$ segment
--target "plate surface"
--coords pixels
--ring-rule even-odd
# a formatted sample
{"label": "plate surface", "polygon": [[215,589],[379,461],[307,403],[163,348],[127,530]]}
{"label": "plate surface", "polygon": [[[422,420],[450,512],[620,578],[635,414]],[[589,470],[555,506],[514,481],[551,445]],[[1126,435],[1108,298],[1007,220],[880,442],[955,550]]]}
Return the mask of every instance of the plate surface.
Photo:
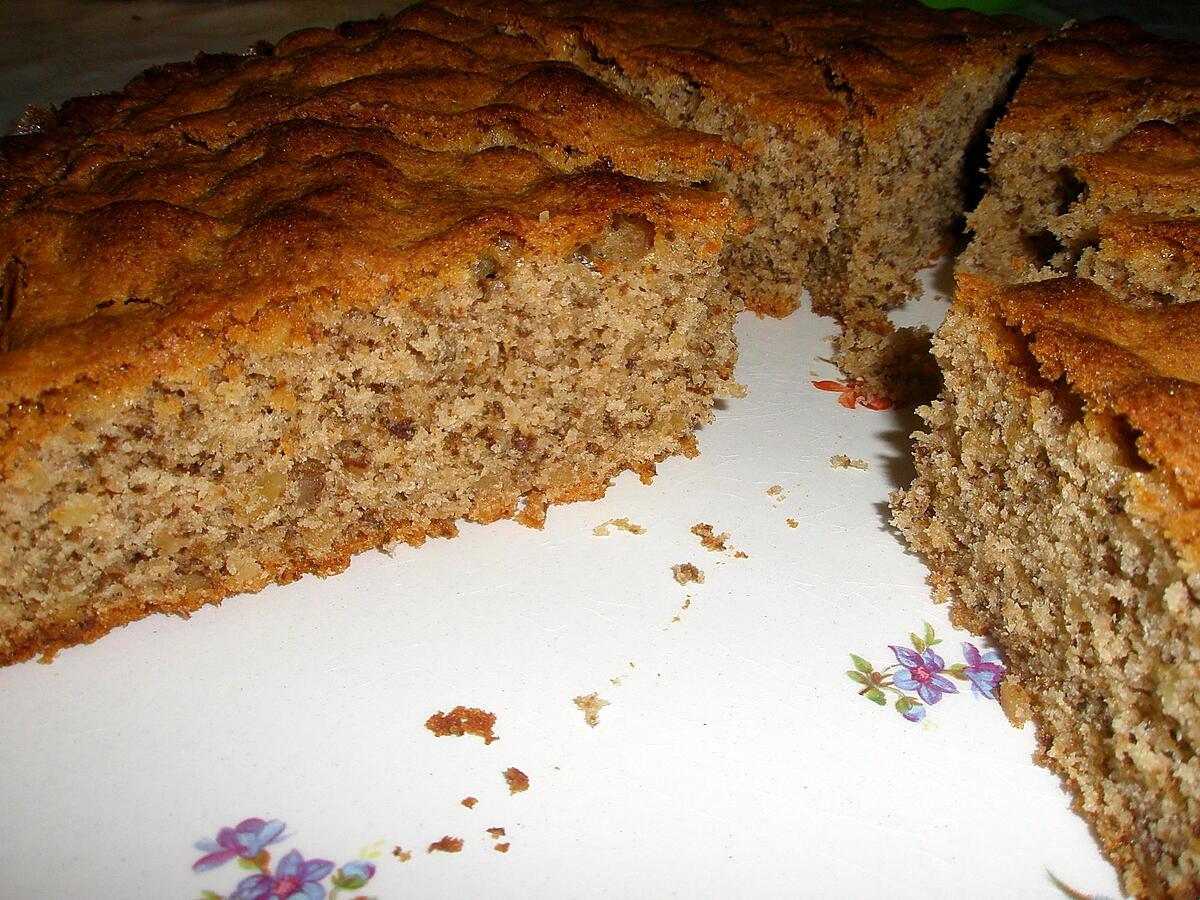
{"label": "plate surface", "polygon": [[[312,896],[665,897],[780,896],[1063,897],[1053,878],[1085,893],[1117,894],[1117,880],[1052,774],[1031,764],[1035,735],[1009,726],[997,703],[973,693],[970,680],[903,718],[904,672],[893,649],[929,639],[944,665],[988,683],[984,644],[951,628],[924,583],[925,571],[887,524],[887,495],[911,475],[906,436],[916,421],[910,412],[845,407],[811,382],[837,377],[826,361],[830,324],[801,311],[780,322],[744,316],[738,324],[746,398],[723,403],[715,423],[699,434],[700,458],[667,460],[650,486],[623,475],[602,501],[552,509],[542,532],[507,523],[464,527],[458,539],[360,556],[346,573],[227,600],[184,621],[154,616],[91,645],[64,651],[51,666],[26,664],[0,670],[6,736],[0,747],[0,865],[4,897],[182,898],[284,895],[281,878]],[[48,1],[0,32],[2,119],[12,120],[23,101],[44,102],[119,83],[147,62],[188,57],[194,48],[233,49],[302,25],[376,13],[379,3],[144,3]],[[425,720],[461,704],[495,713],[497,741],[432,735]],[[855,665],[899,679],[876,704],[866,695]],[[706,549],[691,529],[701,522],[729,535],[725,551]],[[908,314],[934,320],[941,314],[931,271],[929,298]],[[678,584],[671,567],[688,562],[704,572],[704,583]],[[529,776],[529,790],[511,794],[503,772],[513,766]],[[598,722],[590,728],[575,700],[595,693]],[[463,839],[459,854],[427,850],[446,835]],[[838,453],[866,463],[867,469],[832,467]]]}

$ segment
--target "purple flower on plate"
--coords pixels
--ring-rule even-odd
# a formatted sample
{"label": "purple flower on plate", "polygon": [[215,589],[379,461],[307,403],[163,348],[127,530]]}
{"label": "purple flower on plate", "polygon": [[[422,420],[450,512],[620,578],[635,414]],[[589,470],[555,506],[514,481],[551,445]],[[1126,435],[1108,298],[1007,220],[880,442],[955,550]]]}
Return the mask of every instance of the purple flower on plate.
{"label": "purple flower on plate", "polygon": [[924,703],[931,705],[938,703],[944,693],[957,693],[957,689],[951,680],[940,674],[945,668],[944,660],[928,647],[921,654],[910,648],[889,645],[902,668],[893,675],[893,684],[904,691],[915,691]]}
{"label": "purple flower on plate", "polygon": [[303,897],[307,900],[323,900],[326,896],[325,887],[319,883],[333,870],[334,864],[327,860],[315,859],[306,861],[298,851],[292,850],[280,860],[274,875],[263,873],[252,875],[242,880],[228,900],[267,900]]}
{"label": "purple flower on plate", "polygon": [[234,828],[225,827],[220,829],[215,840],[206,838],[196,843],[195,847],[207,854],[192,864],[195,871],[205,871],[221,865],[237,857],[252,860],[259,856],[267,846],[281,840],[285,824],[278,820],[265,820],[258,818],[246,818]]}
{"label": "purple flower on plate", "polygon": [[962,651],[967,664],[963,672],[971,683],[973,693],[992,700],[997,700],[995,692],[1005,671],[998,654],[992,651],[982,653],[971,643],[963,642]]}

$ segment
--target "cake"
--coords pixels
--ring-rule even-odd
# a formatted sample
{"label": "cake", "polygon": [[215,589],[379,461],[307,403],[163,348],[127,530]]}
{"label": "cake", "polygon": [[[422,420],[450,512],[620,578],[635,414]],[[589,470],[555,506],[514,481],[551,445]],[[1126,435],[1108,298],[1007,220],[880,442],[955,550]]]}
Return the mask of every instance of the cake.
{"label": "cake", "polygon": [[1069,28],[1035,48],[1031,65],[992,132],[985,194],[967,222],[974,238],[958,260],[957,294],[933,344],[945,385],[937,401],[918,411],[930,430],[914,435],[916,480],[892,499],[896,522],[912,548],[928,560],[936,599],[951,601],[954,622],[991,638],[1005,655],[1007,698],[1016,718],[1031,714],[1037,725],[1041,760],[1061,774],[1132,896],[1194,898],[1200,891],[1200,611],[1200,311],[1196,267],[1200,236],[1200,55],[1195,44],[1158,39],[1121,20],[1105,20]]}
{"label": "cake", "polygon": [[1001,286],[968,274],[960,279],[954,304],[933,345],[946,382],[941,398],[921,411],[930,431],[914,436],[918,478],[896,498],[895,522],[930,565],[935,598],[952,601],[952,621],[991,638],[1004,654],[1007,681],[1027,700],[1037,721],[1040,759],[1062,775],[1133,896],[1195,898],[1200,888],[1200,624],[1200,386],[1200,305],[1183,304],[1134,307],[1088,280],[1068,277]]}
{"label": "cake", "polygon": [[49,653],[158,610],[184,614],[234,593],[344,568],[357,550],[455,532],[455,520],[541,522],[547,504],[599,496],[620,470],[650,471],[666,454],[694,451],[693,430],[710,417],[714,397],[732,391],[734,303],[717,264],[724,242],[740,223],[728,198],[713,192],[633,176],[699,183],[736,161],[738,150],[711,136],[682,132],[566,64],[531,58],[530,43],[428,9],[390,20],[298,32],[254,55],[209,57],[151,70],[117,93],[80,99],[29,119],[30,132],[0,142],[0,263],[4,274],[0,374],[0,664]]}
{"label": "cake", "polygon": [[[622,469],[648,474],[668,453],[689,452],[717,397],[734,393],[732,319],[743,301],[758,313],[787,314],[807,287],[815,310],[840,321],[837,359],[858,390],[902,399],[934,376],[921,360],[922,334],[893,328],[885,312],[917,292],[916,271],[937,254],[961,207],[970,151],[1041,31],[1023,22],[878,0],[855,4],[543,0],[432,0],[391,18],[298,32],[246,56],[212,56],[148,71],[124,89],[27,116],[23,133],[0,141],[0,665],[56,651],[158,610],[184,614],[234,593],[344,568],[358,550],[455,533],[457,520],[542,522],[548,504],[599,496]],[[972,216],[965,276],[934,348],[946,382],[916,441],[917,480],[896,498],[896,523],[931,566],[934,589],[960,625],[990,636],[1006,653],[1007,687],[1037,718],[1042,759],[1061,772],[1135,896],[1187,896],[1200,892],[1200,703],[1200,450],[1200,308],[1195,306],[1197,79],[1195,49],[1110,21],[1070,28],[1043,44],[991,138],[988,190]],[[677,582],[704,580],[691,563],[674,567]]]}
{"label": "cake", "polygon": [[447,8],[494,21],[507,33],[533,37],[549,55],[568,60],[632,96],[643,98],[673,123],[724,136],[753,155],[750,166],[718,172],[711,184],[733,195],[754,225],[746,235],[729,243],[725,260],[732,288],[752,311],[779,315],[793,311],[807,287],[817,312],[838,318],[845,330],[836,352],[843,369],[870,391],[902,400],[928,379],[929,371],[913,372],[924,343],[909,333],[897,334],[882,311],[920,293],[915,274],[944,251],[949,228],[962,214],[967,153],[1005,93],[1023,54],[1043,32],[1023,19],[983,16],[963,10],[933,11],[915,2],[817,3],[638,0],[631,2],[576,0],[435,0]]}
{"label": "cake", "polygon": [[1037,46],[1028,70],[991,134],[986,190],[977,208],[966,217],[972,240],[958,261],[957,269],[1009,282],[1040,276],[1064,249],[1051,224],[1075,202],[1081,186],[1072,173],[1072,161],[1085,154],[1104,151],[1142,122],[1173,119],[1200,111],[1200,60],[1195,43],[1160,39],[1123,20],[1107,19],[1068,28]]}
{"label": "cake", "polygon": [[1078,201],[1064,214],[1051,222],[1050,227],[1064,249],[1057,262],[1059,268],[1070,269],[1138,305],[1200,300],[1200,150],[1200,116],[1185,116],[1173,124],[1157,120],[1142,123],[1103,152],[1085,154],[1072,160],[1072,169],[1083,190]]}

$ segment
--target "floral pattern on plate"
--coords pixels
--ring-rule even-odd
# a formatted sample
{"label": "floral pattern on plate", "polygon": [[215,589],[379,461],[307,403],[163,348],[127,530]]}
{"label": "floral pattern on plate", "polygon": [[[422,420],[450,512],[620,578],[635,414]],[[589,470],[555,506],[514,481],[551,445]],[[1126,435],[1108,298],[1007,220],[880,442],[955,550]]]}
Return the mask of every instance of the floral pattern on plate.
{"label": "floral pattern on plate", "polygon": [[[286,840],[285,823],[276,819],[246,818],[233,827],[220,828],[215,838],[202,839],[194,845],[205,854],[191,865],[195,872],[207,872],[236,859],[239,866],[253,872],[241,879],[229,895],[204,890],[200,900],[285,900],[291,898],[309,900],[334,900],[345,892],[355,891],[365,886],[375,875],[375,865],[366,859],[357,859],[339,867],[327,859],[306,859],[297,849],[291,849],[272,867],[272,857],[268,847]],[[361,894],[346,900],[372,900]],[[378,855],[365,850],[360,856]],[[327,891],[326,878],[332,890]]]}
{"label": "floral pattern on plate", "polygon": [[897,661],[879,671],[868,660],[856,654],[849,654],[854,668],[846,672],[847,676],[861,687],[858,694],[881,706],[888,706],[888,694],[895,695],[894,709],[910,722],[920,722],[926,717],[927,708],[940,702],[945,696],[959,693],[955,680],[969,683],[972,694],[991,700],[997,700],[997,691],[1005,670],[998,655],[992,651],[982,652],[970,642],[962,642],[961,646],[964,662],[947,666],[944,658],[932,649],[941,642],[930,623],[925,623],[923,637],[913,633],[909,634],[911,646],[888,645]]}

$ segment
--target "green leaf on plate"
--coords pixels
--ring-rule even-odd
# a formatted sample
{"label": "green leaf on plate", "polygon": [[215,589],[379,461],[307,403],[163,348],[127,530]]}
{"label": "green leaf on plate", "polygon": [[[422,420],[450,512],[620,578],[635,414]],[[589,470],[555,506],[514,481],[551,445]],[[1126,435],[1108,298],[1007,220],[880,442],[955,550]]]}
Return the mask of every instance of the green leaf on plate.
{"label": "green leaf on plate", "polygon": [[867,675],[860,671],[848,670],[846,673],[849,678],[859,684],[865,686],[869,686],[871,683]]}
{"label": "green leaf on plate", "polygon": [[886,705],[886,699],[882,691],[877,688],[873,687],[862,695],[869,700],[879,705],[884,706]]}
{"label": "green leaf on plate", "polygon": [[873,666],[863,658],[855,654],[849,654],[855,667],[859,672],[867,674],[871,673],[873,670]]}

